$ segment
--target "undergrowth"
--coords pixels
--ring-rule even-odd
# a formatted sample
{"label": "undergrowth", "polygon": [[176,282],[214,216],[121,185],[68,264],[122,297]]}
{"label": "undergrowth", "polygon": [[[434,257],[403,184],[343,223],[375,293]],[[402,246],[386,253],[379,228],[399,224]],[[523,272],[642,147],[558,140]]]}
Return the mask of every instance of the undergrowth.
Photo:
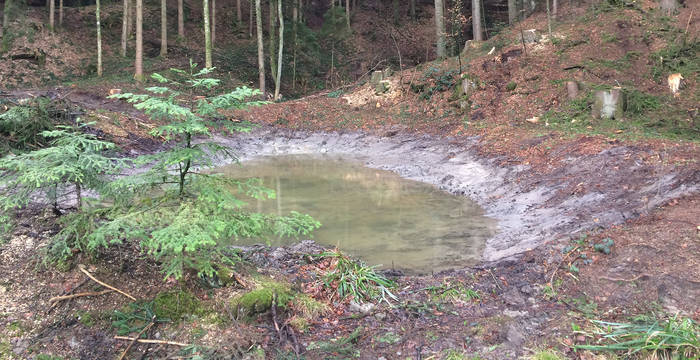
{"label": "undergrowth", "polygon": [[368,266],[361,262],[353,260],[336,250],[319,254],[323,257],[329,257],[333,260],[329,271],[324,275],[323,280],[326,286],[336,289],[339,296],[343,298],[350,296],[357,300],[378,300],[382,301],[397,300],[396,296],[389,290],[396,286],[394,282],[376,271],[374,267]]}

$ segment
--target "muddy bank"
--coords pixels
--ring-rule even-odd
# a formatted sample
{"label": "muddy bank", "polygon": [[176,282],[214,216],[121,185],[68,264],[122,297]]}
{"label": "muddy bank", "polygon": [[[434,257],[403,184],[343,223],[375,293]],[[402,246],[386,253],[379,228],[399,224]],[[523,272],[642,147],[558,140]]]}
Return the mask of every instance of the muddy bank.
{"label": "muddy bank", "polygon": [[[529,166],[515,162],[505,167],[501,158],[486,159],[477,156],[479,144],[478,138],[442,138],[390,132],[382,136],[370,135],[358,132],[342,133],[299,132],[268,128],[229,137],[218,136],[215,140],[234,149],[243,161],[259,156],[298,154],[322,154],[343,155],[363,162],[369,167],[393,171],[408,179],[429,183],[449,192],[470,197],[482,206],[488,215],[499,221],[499,232],[488,240],[483,255],[483,260],[489,262],[511,258],[551,240],[568,239],[568,234],[600,227],[607,227],[641,215],[671,199],[700,190],[700,172],[650,163],[643,160],[646,150],[624,146],[614,147],[596,154],[568,158],[562,163],[546,172],[532,170]],[[220,159],[220,164],[227,164],[232,159]]]}

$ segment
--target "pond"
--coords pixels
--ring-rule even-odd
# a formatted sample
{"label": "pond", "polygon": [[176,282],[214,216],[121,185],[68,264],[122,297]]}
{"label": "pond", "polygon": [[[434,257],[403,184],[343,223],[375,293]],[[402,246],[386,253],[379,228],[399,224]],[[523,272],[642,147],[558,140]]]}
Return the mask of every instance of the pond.
{"label": "pond", "polygon": [[[431,185],[402,178],[395,173],[366,167],[359,161],[337,156],[288,155],[261,158],[222,167],[216,170],[231,177],[242,179],[253,177],[261,178],[266,186],[276,191],[276,199],[249,200],[249,210],[284,215],[292,211],[309,214],[322,223],[322,227],[313,233],[313,239],[320,244],[338,248],[344,252],[358,257],[370,265],[401,270],[409,274],[428,273],[472,265],[479,262],[486,240],[495,234],[497,222],[485,216],[482,209],[469,198],[449,194]],[[271,245],[280,246],[293,243],[295,239],[271,239]],[[261,240],[241,239],[238,245],[251,245]]]}

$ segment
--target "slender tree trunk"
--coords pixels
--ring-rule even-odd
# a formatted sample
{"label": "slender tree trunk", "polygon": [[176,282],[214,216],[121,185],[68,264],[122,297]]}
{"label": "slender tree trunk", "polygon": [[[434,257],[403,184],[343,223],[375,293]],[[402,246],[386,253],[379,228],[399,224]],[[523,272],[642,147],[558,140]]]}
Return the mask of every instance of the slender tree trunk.
{"label": "slender tree trunk", "polygon": [[552,18],[556,20],[558,13],[558,0],[552,0],[552,6],[553,4],[552,11]]}
{"label": "slender tree trunk", "polygon": [[550,4],[550,0],[545,0],[546,4],[547,23],[548,29],[549,40],[552,41],[552,32],[551,21]]}
{"label": "slender tree trunk", "polygon": [[134,32],[136,12],[135,6],[136,8],[135,0],[126,0],[127,2],[128,11],[127,18],[127,32],[126,36],[127,40],[127,48],[128,46],[128,42]]}
{"label": "slender tree trunk", "polygon": [[61,26],[63,25],[64,13],[64,2],[63,0],[59,0],[59,16],[58,25]]}
{"label": "slender tree trunk", "polygon": [[185,36],[184,17],[184,2],[183,0],[179,0],[177,1],[178,11],[178,35],[183,41]]}
{"label": "slender tree trunk", "polygon": [[[75,183],[76,195],[76,203],[78,211],[80,211],[82,207],[82,191],[81,186],[79,182],[77,182]],[[96,0],[96,3],[99,4],[99,0]],[[56,204],[56,208],[58,207]],[[99,7],[99,5],[96,6]]]}
{"label": "slender tree trunk", "polygon": [[211,40],[210,42],[212,47],[214,46],[216,37],[216,0],[211,0]]}
{"label": "slender tree trunk", "polygon": [[277,66],[277,75],[275,87],[275,93],[274,97],[276,101],[280,99],[281,80],[282,64],[283,51],[284,29],[284,20],[282,10],[282,0],[277,0],[277,5],[279,24],[279,44]]}
{"label": "slender tree trunk", "polygon": [[249,38],[252,38],[253,36],[253,18],[254,8],[254,4],[253,0],[250,0],[249,3],[249,22],[248,26],[249,34]]}
{"label": "slender tree trunk", "polygon": [[392,1],[393,13],[393,21],[395,25],[398,25],[400,20],[400,11],[399,0],[394,0]]}
{"label": "slender tree trunk", "polygon": [[346,18],[347,26],[349,30],[351,29],[350,20],[350,0],[345,0],[346,8]]}
{"label": "slender tree trunk", "polygon": [[517,7],[517,0],[509,0],[507,1],[508,11],[508,18],[509,24],[513,24],[517,19],[518,10]]}
{"label": "slender tree trunk", "polygon": [[0,38],[4,37],[3,36],[4,29],[6,29],[9,25],[10,17],[10,13],[13,5],[12,4],[12,0],[5,0],[4,5],[3,11],[2,24],[0,24]]}
{"label": "slender tree trunk", "polygon": [[161,0],[161,39],[160,56],[165,57],[167,54],[167,0]]}
{"label": "slender tree trunk", "polygon": [[[96,0],[96,19],[97,41],[97,73],[98,77],[102,77],[102,52],[101,33],[100,10],[100,0]],[[78,189],[79,191],[79,186]]]}
{"label": "slender tree trunk", "polygon": [[255,0],[256,19],[257,43],[258,64],[259,76],[259,88],[262,93],[264,98],[265,90],[265,77],[264,56],[263,33],[262,28],[263,30],[261,7],[261,0]]}
{"label": "slender tree trunk", "polygon": [[276,9],[276,2],[281,0],[270,0],[269,3],[270,7],[269,20],[269,40],[268,47],[270,62],[271,75],[277,87],[277,75],[276,46],[275,29],[277,20],[276,17],[277,12]]}
{"label": "slender tree trunk", "polygon": [[135,60],[135,79],[140,82],[144,81],[143,70],[143,0],[136,0],[136,24],[135,22],[136,30]]}
{"label": "slender tree trunk", "polygon": [[472,15],[473,35],[473,39],[477,41],[483,41],[482,21],[481,12],[481,5],[480,0],[472,0]]}
{"label": "slender tree trunk", "polygon": [[445,57],[446,53],[445,27],[443,15],[443,0],[435,0],[435,20],[436,28],[437,50],[437,58],[441,59]]}
{"label": "slender tree trunk", "polygon": [[242,17],[241,4],[241,0],[236,0],[236,8],[237,20],[239,27],[242,23]]}
{"label": "slender tree trunk", "polygon": [[304,4],[303,0],[299,0],[299,22],[303,22],[302,23],[305,21],[304,12]]}
{"label": "slender tree trunk", "polygon": [[295,89],[296,79],[296,70],[297,48],[298,44],[297,43],[297,36],[299,16],[299,10],[298,8],[299,4],[299,0],[293,0],[292,17],[293,23],[292,21],[293,27],[293,58],[292,63],[293,69],[293,76],[292,89]]}
{"label": "slender tree trunk", "polygon": [[127,50],[128,30],[129,6],[129,0],[123,0],[123,12],[122,23],[121,46],[121,56],[125,58]]}
{"label": "slender tree trunk", "polygon": [[410,0],[410,16],[412,20],[416,20],[416,0]]}
{"label": "slender tree trunk", "polygon": [[205,44],[205,68],[212,68],[211,39],[211,32],[209,8],[209,0],[203,0],[203,12],[204,22]]}
{"label": "slender tree trunk", "polygon": [[52,33],[54,31],[55,23],[54,24],[55,12],[55,0],[48,0],[49,2],[49,29]]}

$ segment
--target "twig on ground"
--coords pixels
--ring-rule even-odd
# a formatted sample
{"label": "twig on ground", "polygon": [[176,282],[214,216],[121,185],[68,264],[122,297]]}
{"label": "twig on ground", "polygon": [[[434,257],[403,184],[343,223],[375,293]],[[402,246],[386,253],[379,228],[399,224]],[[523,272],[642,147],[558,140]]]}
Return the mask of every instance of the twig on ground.
{"label": "twig on ground", "polygon": [[613,281],[618,282],[616,281],[627,282],[632,282],[637,280],[645,276],[650,277],[648,274],[644,273],[629,279],[618,278],[614,278],[603,276],[599,276],[599,278],[604,280]]}
{"label": "twig on ground", "polygon": [[577,246],[565,254],[561,261],[558,263],[553,272],[548,283],[551,287],[553,283],[553,280],[558,270],[564,262],[569,256],[571,254],[578,249],[579,249],[579,246]]}
{"label": "twig on ground", "polygon": [[133,345],[140,337],[140,336],[153,326],[155,323],[155,315],[151,320],[151,322],[138,333],[128,345],[121,355],[118,359],[119,360],[123,360]]}
{"label": "twig on ground", "polygon": [[[69,290],[68,291],[64,291],[61,295],[58,296],[62,296],[69,295],[80,287],[87,282],[87,279],[83,279],[75,286]],[[53,303],[52,303],[49,309],[50,310],[54,308],[58,303],[59,302],[55,302]],[[51,302],[51,298],[49,301]]]}
{"label": "twig on ground", "polygon": [[186,347],[191,345],[187,344],[178,342],[162,340],[150,339],[139,339],[131,337],[123,336],[115,336],[114,339],[119,340],[125,340],[132,341],[136,339],[135,341],[139,343],[154,344],[161,344],[177,346]]}
{"label": "twig on ground", "polygon": [[51,307],[53,307],[59,302],[65,300],[67,300],[79,297],[90,296],[98,296],[113,292],[115,291],[111,289],[107,289],[109,290],[105,290],[97,292],[84,292],[75,294],[67,295],[53,297],[48,301],[52,304]]}
{"label": "twig on ground", "polygon": [[97,279],[91,274],[86,270],[84,265],[80,264],[78,267],[81,272],[82,272],[92,280],[105,287],[113,290],[135,301],[137,300],[136,298],[130,295],[125,292],[118,289],[101,281]]}

